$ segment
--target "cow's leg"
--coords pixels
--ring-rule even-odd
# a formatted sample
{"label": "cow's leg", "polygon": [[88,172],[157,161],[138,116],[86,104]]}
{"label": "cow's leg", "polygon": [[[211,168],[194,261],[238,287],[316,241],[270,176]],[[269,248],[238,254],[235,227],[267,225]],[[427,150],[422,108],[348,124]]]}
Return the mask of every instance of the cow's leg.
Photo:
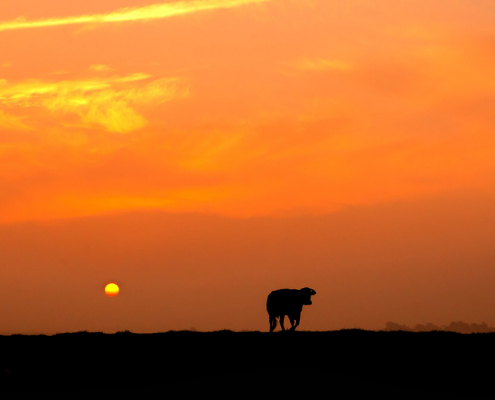
{"label": "cow's leg", "polygon": [[294,328],[295,320],[292,316],[289,316],[290,321],[291,325],[291,330],[295,329]]}
{"label": "cow's leg", "polygon": [[[291,329],[291,330],[295,330],[299,324],[300,322],[300,313],[294,315],[291,317],[291,321],[293,318],[295,321],[295,325],[292,325]],[[292,320],[291,323],[292,324]]]}
{"label": "cow's leg", "polygon": [[284,324],[284,320],[285,316],[286,315],[282,314],[280,316],[280,324],[282,331],[285,331]]}
{"label": "cow's leg", "polygon": [[276,328],[277,322],[276,317],[271,315],[269,317],[270,328],[270,332],[274,332],[272,331]]}

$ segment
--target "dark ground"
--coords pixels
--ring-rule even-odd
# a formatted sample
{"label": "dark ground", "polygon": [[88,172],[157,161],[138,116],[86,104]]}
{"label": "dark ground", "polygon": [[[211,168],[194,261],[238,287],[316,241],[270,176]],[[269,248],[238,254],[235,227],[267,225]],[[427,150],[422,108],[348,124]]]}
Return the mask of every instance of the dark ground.
{"label": "dark ground", "polygon": [[281,394],[297,392],[310,392],[322,389],[328,394],[396,394],[436,392],[440,393],[495,394],[495,333],[466,335],[449,332],[378,332],[358,330],[342,330],[325,332],[233,332],[229,331],[207,332],[191,332],[187,331],[150,334],[136,334],[125,332],[110,334],[80,332],[50,336],[0,336],[0,391],[105,391],[133,393],[194,394],[225,394],[231,396],[250,394]]}

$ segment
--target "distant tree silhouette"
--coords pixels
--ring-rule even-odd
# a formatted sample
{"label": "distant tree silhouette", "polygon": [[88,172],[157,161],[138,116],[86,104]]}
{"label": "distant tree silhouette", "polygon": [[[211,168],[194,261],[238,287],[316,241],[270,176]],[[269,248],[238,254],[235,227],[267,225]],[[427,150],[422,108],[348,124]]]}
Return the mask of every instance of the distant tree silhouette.
{"label": "distant tree silhouette", "polygon": [[408,326],[395,323],[391,321],[389,321],[386,323],[385,330],[388,331],[411,331],[411,330]]}
{"label": "distant tree silhouette", "polygon": [[407,331],[420,332],[441,331],[445,331],[469,334],[474,333],[486,333],[495,332],[495,328],[488,326],[484,321],[480,324],[475,323],[469,324],[462,321],[452,322],[447,326],[438,326],[434,324],[430,323],[424,324],[418,324],[412,329],[406,325],[401,325],[390,321],[386,323],[385,330],[388,331]]}
{"label": "distant tree silhouette", "polygon": [[280,289],[272,292],[268,295],[267,302],[267,311],[269,315],[270,332],[273,332],[277,324],[277,319],[278,317],[282,331],[285,331],[284,324],[284,319],[287,314],[291,324],[290,330],[295,330],[299,323],[303,305],[312,305],[311,296],[316,294],[315,290],[306,287],[299,290],[297,289]]}
{"label": "distant tree silhouette", "polygon": [[415,326],[414,331],[417,332],[425,332],[438,331],[443,330],[442,328],[431,323],[427,323],[426,325],[418,324]]}

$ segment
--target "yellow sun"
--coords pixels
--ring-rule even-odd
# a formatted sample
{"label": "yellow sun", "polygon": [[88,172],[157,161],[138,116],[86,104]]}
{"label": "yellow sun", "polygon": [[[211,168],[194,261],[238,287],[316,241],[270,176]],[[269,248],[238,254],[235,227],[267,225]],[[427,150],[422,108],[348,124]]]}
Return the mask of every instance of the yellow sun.
{"label": "yellow sun", "polygon": [[105,292],[107,295],[111,297],[116,296],[119,292],[119,287],[114,283],[110,283],[105,286]]}

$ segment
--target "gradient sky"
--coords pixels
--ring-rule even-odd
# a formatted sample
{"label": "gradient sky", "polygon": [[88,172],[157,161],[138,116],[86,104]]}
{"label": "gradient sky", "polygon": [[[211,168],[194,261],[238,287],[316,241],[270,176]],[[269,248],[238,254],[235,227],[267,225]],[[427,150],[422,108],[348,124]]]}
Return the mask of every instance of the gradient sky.
{"label": "gradient sky", "polygon": [[[386,322],[447,324],[455,320],[495,324],[495,211],[495,6],[492,0],[209,0],[155,2],[144,0],[59,1],[1,0],[0,7],[0,333],[48,333],[83,330],[112,332],[125,329],[142,332],[188,329],[269,329],[265,303],[268,292],[283,287],[313,287],[317,292],[313,306],[304,308],[300,329],[383,328]],[[104,284],[114,281],[122,287],[115,299],[104,296]]]}

